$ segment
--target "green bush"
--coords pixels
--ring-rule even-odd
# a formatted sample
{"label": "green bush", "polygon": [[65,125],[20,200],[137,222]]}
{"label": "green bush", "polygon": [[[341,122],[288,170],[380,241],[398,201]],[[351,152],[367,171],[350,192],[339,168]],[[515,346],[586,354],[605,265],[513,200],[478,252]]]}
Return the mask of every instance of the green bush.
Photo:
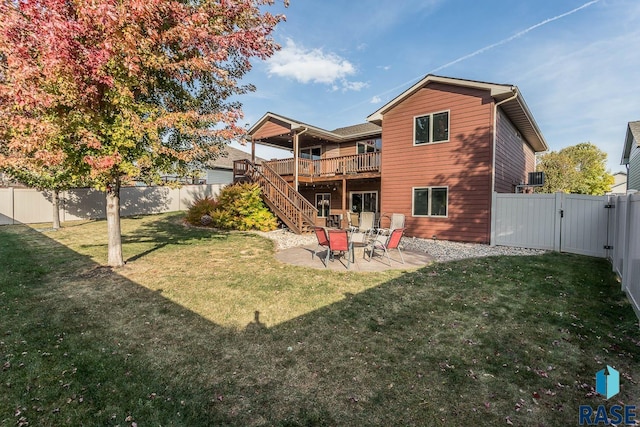
{"label": "green bush", "polygon": [[208,222],[205,216],[211,217],[213,213],[217,208],[218,204],[212,197],[206,196],[203,198],[196,198],[193,203],[189,208],[187,212],[185,220],[190,224],[195,225],[211,225],[211,223],[205,224]]}
{"label": "green bush", "polygon": [[232,229],[244,231],[251,230],[269,231],[277,228],[277,219],[265,205],[260,196],[261,191],[258,185],[254,184],[235,184],[223,188],[218,198],[218,208],[212,214],[212,222],[215,227],[226,229]]}
{"label": "green bush", "polygon": [[[196,200],[189,209],[186,219],[192,225],[205,225],[222,229],[231,229],[244,231],[251,230],[269,231],[277,228],[277,219],[265,205],[260,196],[260,188],[255,184],[235,184],[223,188],[215,201],[208,197]],[[203,223],[203,216],[208,215]]]}

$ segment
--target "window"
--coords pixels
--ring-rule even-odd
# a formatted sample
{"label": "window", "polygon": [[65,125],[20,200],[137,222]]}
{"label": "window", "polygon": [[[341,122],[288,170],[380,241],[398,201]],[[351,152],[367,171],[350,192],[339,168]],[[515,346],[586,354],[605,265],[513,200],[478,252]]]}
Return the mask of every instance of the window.
{"label": "window", "polygon": [[437,142],[445,142],[449,140],[449,112],[445,111],[422,116],[414,117],[414,145],[418,145]]}
{"label": "window", "polygon": [[363,141],[357,141],[357,154],[363,154],[373,152],[377,152],[381,151],[381,138],[374,139]]}
{"label": "window", "polygon": [[321,159],[321,148],[319,147],[310,147],[308,148],[301,148],[300,151],[300,158],[304,159],[317,160]]}
{"label": "window", "polygon": [[414,188],[413,191],[413,209],[412,207],[413,216],[431,216],[446,217],[448,213],[448,187],[424,187],[422,188]]}
{"label": "window", "polygon": [[351,211],[356,213],[365,212],[377,212],[377,192],[352,192],[350,197],[351,207]]}
{"label": "window", "polygon": [[316,207],[318,210],[318,217],[326,218],[329,216],[330,208],[330,203],[331,193],[318,193],[315,195],[316,199]]}

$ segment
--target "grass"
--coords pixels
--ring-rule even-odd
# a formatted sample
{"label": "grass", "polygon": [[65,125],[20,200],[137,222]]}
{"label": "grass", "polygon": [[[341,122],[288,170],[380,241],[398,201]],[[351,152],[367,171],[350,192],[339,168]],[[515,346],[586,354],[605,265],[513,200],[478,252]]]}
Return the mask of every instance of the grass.
{"label": "grass", "polygon": [[[177,214],[124,219],[123,224],[125,267],[114,272],[105,267],[106,225],[103,221],[69,224],[59,232],[40,231],[24,226],[7,226],[0,229],[0,425],[39,426],[84,425],[190,425],[284,426],[319,425],[510,425],[552,426],[577,424],[578,405],[638,404],[637,356],[640,343],[637,320],[605,260],[555,253],[532,257],[495,257],[431,265],[419,270],[366,274],[305,269],[280,264],[274,259],[272,242],[251,234],[183,228]],[[621,393],[608,401],[594,393],[594,374],[607,363],[621,372]]]}

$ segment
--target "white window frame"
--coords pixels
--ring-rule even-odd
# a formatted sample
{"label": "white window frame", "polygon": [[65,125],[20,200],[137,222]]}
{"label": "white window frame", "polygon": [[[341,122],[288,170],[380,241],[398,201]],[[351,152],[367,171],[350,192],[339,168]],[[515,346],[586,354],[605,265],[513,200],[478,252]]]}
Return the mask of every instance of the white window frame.
{"label": "white window frame", "polygon": [[[318,206],[318,196],[327,196],[328,196],[328,200],[329,204],[327,211],[327,215],[325,216],[321,216],[320,214],[320,210],[318,210],[318,218],[326,218],[330,215],[331,201],[331,193],[315,193],[315,203],[316,209]],[[324,197],[323,198],[324,201]]]}
{"label": "white window frame", "polygon": [[378,213],[379,205],[379,196],[378,191],[350,191],[349,194],[349,210],[353,212],[352,210],[353,204],[353,195],[356,194],[363,194],[374,193],[376,196],[376,200],[375,213]]}
{"label": "white window frame", "polygon": [[[356,154],[364,154],[369,153],[380,152],[381,150],[381,138],[372,138],[372,139],[357,141],[356,146]],[[369,147],[373,147],[374,151],[367,151],[367,148],[365,148],[365,153],[359,153],[359,146]],[[373,140],[375,145],[371,145],[366,142]],[[380,145],[378,146],[375,141],[378,141],[376,140],[380,140]]]}
{"label": "white window frame", "polygon": [[[449,186],[418,186],[416,187],[412,187],[412,198],[411,211],[412,217],[418,217],[441,218],[448,218],[449,210],[449,205],[448,201],[449,197]],[[433,189],[446,189],[446,215],[434,215],[430,214],[432,207],[432,203],[433,199],[432,194]],[[415,214],[415,190],[428,190],[428,198],[427,215],[419,215]]]}
{"label": "white window frame", "polygon": [[[320,150],[320,160],[322,157],[322,146],[320,145],[315,145],[317,146],[313,146],[303,147],[299,148],[298,158],[303,159],[302,154],[303,151],[308,150],[310,151],[314,149],[319,148]],[[304,158],[304,159],[309,160],[315,160],[313,159],[308,159]],[[319,159],[314,159],[317,160]]]}
{"label": "white window frame", "polygon": [[[451,115],[450,110],[443,110],[425,114],[417,115],[413,117],[413,123],[412,121],[413,131],[413,146],[423,146],[433,144],[445,143],[450,141],[450,123]],[[447,113],[447,139],[439,141],[433,141],[433,136],[434,130],[433,121],[434,115],[440,114]],[[429,142],[416,143],[416,119],[424,117],[429,117]]]}

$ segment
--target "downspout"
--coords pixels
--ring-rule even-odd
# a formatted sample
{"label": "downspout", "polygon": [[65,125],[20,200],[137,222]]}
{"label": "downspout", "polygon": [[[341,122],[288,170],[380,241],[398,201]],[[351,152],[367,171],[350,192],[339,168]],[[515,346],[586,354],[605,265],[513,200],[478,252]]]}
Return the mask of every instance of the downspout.
{"label": "downspout", "polygon": [[299,183],[298,179],[299,171],[299,160],[298,162],[299,154],[299,137],[308,131],[308,128],[304,128],[301,132],[296,132],[294,135],[293,145],[294,145],[293,149],[294,153],[294,187],[297,192]]}
{"label": "downspout", "polygon": [[512,87],[513,96],[503,100],[494,104],[493,130],[492,153],[491,187],[491,202],[490,210],[491,214],[490,221],[490,245],[495,245],[495,232],[494,219],[495,218],[494,207],[495,179],[496,163],[497,129],[497,121],[498,107],[507,102],[514,100],[519,96],[516,88]]}

